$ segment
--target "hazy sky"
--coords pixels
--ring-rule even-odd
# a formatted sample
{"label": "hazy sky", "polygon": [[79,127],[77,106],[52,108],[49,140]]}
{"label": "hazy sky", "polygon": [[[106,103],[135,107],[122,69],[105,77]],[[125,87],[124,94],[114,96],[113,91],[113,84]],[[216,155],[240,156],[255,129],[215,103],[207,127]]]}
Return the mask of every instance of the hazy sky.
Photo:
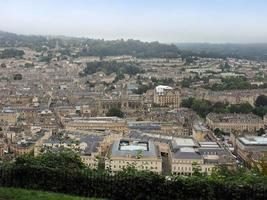
{"label": "hazy sky", "polygon": [[0,30],[25,34],[65,35],[72,36],[83,36],[93,38],[116,39],[122,38],[126,39],[130,38],[148,41],[175,42],[213,42],[220,43],[229,42],[242,43],[267,42],[267,0],[0,0]]}

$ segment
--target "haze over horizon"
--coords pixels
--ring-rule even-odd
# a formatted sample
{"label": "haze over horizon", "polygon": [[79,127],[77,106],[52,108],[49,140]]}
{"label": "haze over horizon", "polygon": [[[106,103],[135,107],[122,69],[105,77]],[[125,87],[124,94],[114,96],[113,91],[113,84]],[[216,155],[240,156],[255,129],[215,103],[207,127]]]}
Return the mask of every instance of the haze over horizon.
{"label": "haze over horizon", "polygon": [[131,1],[115,0],[87,0],[66,1],[60,0],[54,1],[50,0],[42,1],[27,0],[23,1],[15,0],[0,0],[1,5],[0,10],[0,30],[22,34],[49,35],[59,35],[79,37],[84,37],[109,40],[114,39],[136,39],[144,41],[158,41],[166,43],[187,42],[230,43],[267,43],[267,2],[263,0],[237,0],[233,1],[227,0],[176,0],[168,0],[164,1],[156,0],[148,0],[144,1],[140,0]]}

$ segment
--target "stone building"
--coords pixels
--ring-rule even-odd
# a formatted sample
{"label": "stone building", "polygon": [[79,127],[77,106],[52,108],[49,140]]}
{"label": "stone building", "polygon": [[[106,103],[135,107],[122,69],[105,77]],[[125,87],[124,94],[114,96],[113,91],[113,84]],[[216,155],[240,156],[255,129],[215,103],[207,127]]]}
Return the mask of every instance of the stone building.
{"label": "stone building", "polygon": [[266,157],[263,157],[266,155],[267,149],[267,137],[251,136],[243,136],[245,137],[240,137],[236,139],[236,151],[238,156],[249,165],[252,166],[256,163],[260,161],[265,159],[265,163],[266,161]]}
{"label": "stone building", "polygon": [[154,91],[154,99],[153,103],[156,105],[163,107],[169,107],[178,108],[180,104],[180,97],[179,92],[171,87],[167,86],[160,85],[156,87]]}
{"label": "stone building", "polygon": [[126,121],[117,117],[66,117],[64,120],[63,124],[66,129],[67,130],[71,131],[78,130],[107,130],[122,131],[127,131],[128,129],[126,123]]}
{"label": "stone building", "polygon": [[162,159],[157,146],[151,141],[144,141],[132,139],[122,139],[114,142],[111,146],[106,156],[105,167],[110,169],[114,172],[120,171],[129,166],[133,165],[139,170],[147,170],[159,173],[163,172],[162,171]]}
{"label": "stone building", "polygon": [[212,129],[214,129],[219,128],[219,129],[227,132],[238,131],[245,131],[254,132],[264,127],[264,125],[263,120],[259,117],[253,114],[231,114],[213,113],[209,113],[206,117],[206,121],[208,126]]}

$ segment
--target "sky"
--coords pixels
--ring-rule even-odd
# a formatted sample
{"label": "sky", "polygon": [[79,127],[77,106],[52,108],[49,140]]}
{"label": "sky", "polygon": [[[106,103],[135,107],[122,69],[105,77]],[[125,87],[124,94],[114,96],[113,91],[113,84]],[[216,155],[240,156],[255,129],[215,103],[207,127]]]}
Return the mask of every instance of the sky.
{"label": "sky", "polygon": [[158,41],[166,43],[183,42],[237,43],[267,43],[267,0],[0,0],[0,30],[22,34],[53,35],[78,36],[100,39],[138,39],[144,41]]}

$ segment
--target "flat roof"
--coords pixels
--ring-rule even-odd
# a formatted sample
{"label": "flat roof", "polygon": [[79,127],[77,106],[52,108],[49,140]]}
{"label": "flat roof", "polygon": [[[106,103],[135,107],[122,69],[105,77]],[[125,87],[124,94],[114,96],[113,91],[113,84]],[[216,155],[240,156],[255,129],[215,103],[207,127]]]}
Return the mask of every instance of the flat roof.
{"label": "flat roof", "polygon": [[239,140],[243,143],[247,145],[267,145],[267,137],[253,136],[248,136],[244,137],[240,137]]}
{"label": "flat roof", "polygon": [[[147,141],[128,139],[120,139],[122,140],[118,140],[113,143],[110,150],[110,154],[111,156],[120,157],[135,157],[139,155],[140,153],[142,156],[143,157],[159,157],[159,154],[157,149],[156,148],[155,144],[151,141]],[[122,150],[121,147],[121,143],[127,141],[133,144],[135,144],[128,147],[128,148],[124,146]],[[137,143],[145,144],[148,146],[139,147],[141,146],[136,145]]]}
{"label": "flat roof", "polygon": [[195,152],[194,148],[190,147],[183,147],[179,149],[181,150],[179,151],[183,152],[187,152],[190,153],[188,152],[194,153]]}
{"label": "flat roof", "polygon": [[177,138],[179,137],[173,139],[173,141],[174,141],[176,145],[181,146],[195,146],[196,145],[193,139],[191,138]]}
{"label": "flat roof", "polygon": [[119,150],[122,151],[126,150],[133,151],[139,151],[137,150],[147,151],[149,150],[148,146],[148,142],[147,141],[143,141],[133,140],[132,141],[128,140],[120,140],[119,146]]}

